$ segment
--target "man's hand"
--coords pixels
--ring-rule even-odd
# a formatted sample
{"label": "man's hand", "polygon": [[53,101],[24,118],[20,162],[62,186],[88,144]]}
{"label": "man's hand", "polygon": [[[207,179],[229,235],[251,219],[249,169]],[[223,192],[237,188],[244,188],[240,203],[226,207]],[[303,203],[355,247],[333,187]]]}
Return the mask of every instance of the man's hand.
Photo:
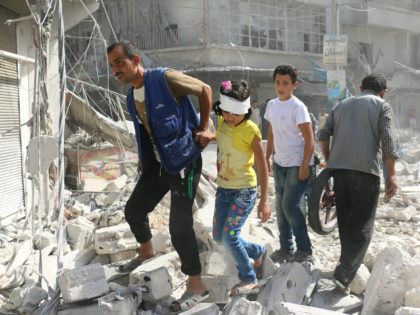
{"label": "man's hand", "polygon": [[214,139],[214,134],[207,130],[205,131],[196,131],[194,135],[194,140],[200,147],[204,149],[206,146],[207,148],[208,143]]}
{"label": "man's hand", "polygon": [[269,206],[267,201],[260,201],[258,207],[258,218],[260,218],[262,223],[266,222],[271,215],[271,210]]}
{"label": "man's hand", "polygon": [[397,191],[398,187],[395,174],[391,176],[388,176],[387,180],[386,178],[385,189],[385,198],[389,200],[390,199],[394,196]]}
{"label": "man's hand", "polygon": [[140,161],[138,161],[137,170],[138,175],[141,176],[141,165]]}
{"label": "man's hand", "polygon": [[303,166],[301,165],[299,169],[299,180],[303,181],[304,180],[309,177],[310,173],[309,168],[309,166]]}

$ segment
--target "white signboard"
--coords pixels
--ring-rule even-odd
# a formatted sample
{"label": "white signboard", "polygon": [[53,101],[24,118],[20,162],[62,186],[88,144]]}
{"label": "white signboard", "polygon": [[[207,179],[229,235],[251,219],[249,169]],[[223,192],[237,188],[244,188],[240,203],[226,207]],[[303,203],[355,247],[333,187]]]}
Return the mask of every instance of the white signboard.
{"label": "white signboard", "polygon": [[347,65],[347,48],[348,36],[344,35],[324,34],[323,55],[323,65]]}

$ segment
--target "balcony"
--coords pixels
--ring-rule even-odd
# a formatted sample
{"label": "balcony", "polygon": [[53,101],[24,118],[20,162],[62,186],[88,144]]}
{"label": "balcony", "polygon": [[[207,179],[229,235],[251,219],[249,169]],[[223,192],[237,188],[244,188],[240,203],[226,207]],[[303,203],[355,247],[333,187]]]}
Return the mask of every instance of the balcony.
{"label": "balcony", "polygon": [[363,5],[341,6],[340,11],[340,21],[342,25],[357,26],[375,26],[390,30],[396,30],[419,33],[420,27],[420,1],[409,0],[399,2],[397,8],[395,5],[395,1],[375,0],[371,0]]}

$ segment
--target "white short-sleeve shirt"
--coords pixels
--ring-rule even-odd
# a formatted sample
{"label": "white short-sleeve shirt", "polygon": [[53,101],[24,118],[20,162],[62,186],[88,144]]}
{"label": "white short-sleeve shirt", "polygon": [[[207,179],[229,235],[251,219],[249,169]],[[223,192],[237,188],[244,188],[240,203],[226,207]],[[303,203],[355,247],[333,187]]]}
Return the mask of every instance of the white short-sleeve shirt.
{"label": "white short-sleeve shirt", "polygon": [[[304,103],[294,96],[284,102],[277,98],[272,100],[268,103],[264,117],[267,120],[271,123],[274,139],[274,151],[275,149],[274,162],[283,167],[300,166],[303,160],[305,142],[298,125],[309,122],[311,122],[308,111]],[[313,155],[310,164],[313,165]]]}

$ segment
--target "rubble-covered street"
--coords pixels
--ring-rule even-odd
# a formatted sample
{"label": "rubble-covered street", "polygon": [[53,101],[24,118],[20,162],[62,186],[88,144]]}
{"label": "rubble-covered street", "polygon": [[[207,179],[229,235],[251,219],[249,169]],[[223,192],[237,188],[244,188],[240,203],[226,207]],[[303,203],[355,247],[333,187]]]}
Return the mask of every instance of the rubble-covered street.
{"label": "rubble-covered street", "polygon": [[[211,146],[204,152],[204,166],[207,176],[202,176],[196,201],[194,228],[198,239],[205,283],[210,292],[210,298],[182,314],[290,314],[420,314],[420,187],[419,183],[420,159],[419,134],[411,135],[408,130],[398,130],[405,157],[397,162],[396,168],[400,188],[398,193],[388,204],[382,196],[378,207],[374,236],[364,262],[351,286],[351,294],[347,296],[336,290],[331,278],[338,258],[340,244],[337,229],[327,235],[319,235],[309,230],[316,257],[315,265],[295,263],[275,264],[269,259],[265,261],[263,278],[258,294],[231,299],[228,295],[232,286],[238,282],[236,268],[229,254],[212,240],[211,233],[215,188],[211,178],[215,171],[215,148]],[[117,271],[117,266],[136,255],[138,245],[124,218],[124,205],[136,183],[136,177],[133,172],[128,175],[124,174],[112,181],[99,192],[65,190],[65,206],[67,210],[66,241],[64,248],[64,273],[59,277],[58,284],[63,298],[57,314],[168,314],[169,303],[184,292],[185,276],[181,273],[179,258],[171,244],[167,225],[169,196],[164,199],[150,216],[154,247],[159,256],[146,262],[129,274],[122,274]],[[47,296],[48,290],[54,290],[57,267],[57,243],[54,235],[57,224],[56,219],[41,227],[35,226],[32,235],[30,222],[23,219],[0,230],[1,246],[0,264],[1,314],[32,313]],[[261,224],[254,211],[243,230],[244,238],[264,244],[270,252],[278,248],[278,232],[274,215],[266,224]],[[274,210],[274,185],[270,177],[270,204]]]}

